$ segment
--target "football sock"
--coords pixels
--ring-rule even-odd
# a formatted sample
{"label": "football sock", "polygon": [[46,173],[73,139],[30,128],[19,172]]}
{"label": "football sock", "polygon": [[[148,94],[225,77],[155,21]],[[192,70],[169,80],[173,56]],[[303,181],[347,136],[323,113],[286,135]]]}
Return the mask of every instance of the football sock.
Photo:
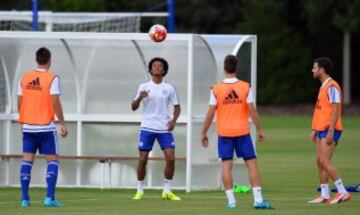
{"label": "football sock", "polygon": [[334,182],[335,185],[339,193],[346,193],[344,194],[348,193],[345,188],[343,182],[341,178],[340,178]]}
{"label": "football sock", "polygon": [[49,162],[48,161],[47,168],[46,178],[47,184],[47,197],[53,199],[51,200],[55,200],[55,191],[58,175],[58,171],[59,161],[57,160],[53,160]]}
{"label": "football sock", "polygon": [[31,171],[33,163],[33,162],[22,160],[21,162],[20,173],[20,177],[22,196],[22,200],[29,200],[29,187],[31,179]]}
{"label": "football sock", "polygon": [[138,181],[137,186],[137,192],[145,193],[144,192],[144,181]]}
{"label": "football sock", "polygon": [[256,202],[261,202],[263,201],[262,192],[262,191],[261,187],[254,187],[252,188],[254,200]]}
{"label": "football sock", "polygon": [[321,192],[321,197],[322,197],[326,199],[330,199],[329,186],[328,184],[320,184]]}
{"label": "football sock", "polygon": [[232,204],[236,203],[236,202],[233,191],[234,190],[230,189],[225,191],[228,201],[228,204]]}
{"label": "football sock", "polygon": [[164,179],[163,193],[164,192],[170,192],[171,188],[171,180],[167,179]]}

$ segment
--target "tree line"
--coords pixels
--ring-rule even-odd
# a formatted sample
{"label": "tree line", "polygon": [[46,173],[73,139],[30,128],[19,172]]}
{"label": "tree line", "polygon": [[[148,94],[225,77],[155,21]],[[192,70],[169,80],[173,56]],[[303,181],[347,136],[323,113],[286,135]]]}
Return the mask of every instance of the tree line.
{"label": "tree line", "polygon": [[[175,16],[176,32],[183,33],[232,34],[258,34],[258,103],[263,104],[273,104],[278,105],[300,103],[313,103],[316,98],[319,83],[312,78],[311,70],[313,59],[320,56],[329,56],[334,62],[334,73],[332,77],[342,83],[344,78],[343,65],[349,64],[350,86],[350,90],[353,100],[357,101],[360,97],[360,86],[356,85],[360,80],[359,72],[360,68],[360,0],[317,0],[313,1],[299,0],[245,0],[227,1],[209,0],[205,1],[197,0],[175,0]],[[114,1],[92,0],[39,0],[39,10],[85,12],[142,12],[151,10],[166,11],[166,0],[152,0]],[[11,0],[1,0],[0,10],[31,10],[31,1]],[[349,50],[349,58],[343,57],[346,46]],[[149,23],[145,23],[141,28],[147,32]]]}

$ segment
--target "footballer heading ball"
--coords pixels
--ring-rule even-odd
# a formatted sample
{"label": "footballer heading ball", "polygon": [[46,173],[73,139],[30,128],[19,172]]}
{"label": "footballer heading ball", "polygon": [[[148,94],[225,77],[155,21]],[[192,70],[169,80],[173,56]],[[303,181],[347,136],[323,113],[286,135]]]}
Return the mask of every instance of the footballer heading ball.
{"label": "footballer heading ball", "polygon": [[164,26],[159,24],[156,24],[152,26],[149,31],[149,35],[152,41],[153,40],[155,42],[161,42],[165,40],[167,35],[167,31],[165,27]]}

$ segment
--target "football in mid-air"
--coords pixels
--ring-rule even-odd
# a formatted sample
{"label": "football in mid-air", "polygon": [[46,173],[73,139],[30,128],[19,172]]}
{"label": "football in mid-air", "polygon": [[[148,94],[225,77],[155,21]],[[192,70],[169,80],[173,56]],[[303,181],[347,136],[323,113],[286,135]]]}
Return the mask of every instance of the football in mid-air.
{"label": "football in mid-air", "polygon": [[167,30],[164,26],[159,24],[156,24],[152,26],[149,31],[149,35],[152,41],[157,42],[161,42],[165,40],[167,36]]}

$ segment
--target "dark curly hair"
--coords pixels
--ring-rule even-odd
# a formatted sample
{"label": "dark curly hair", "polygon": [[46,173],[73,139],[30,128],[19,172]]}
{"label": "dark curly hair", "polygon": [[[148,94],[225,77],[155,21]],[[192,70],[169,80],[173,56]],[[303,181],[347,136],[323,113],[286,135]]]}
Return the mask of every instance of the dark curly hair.
{"label": "dark curly hair", "polygon": [[150,61],[148,65],[149,72],[151,75],[151,70],[153,63],[157,61],[162,63],[164,68],[164,72],[165,71],[163,75],[163,77],[167,74],[169,66],[167,61],[163,58],[159,57],[156,57],[154,58]]}

